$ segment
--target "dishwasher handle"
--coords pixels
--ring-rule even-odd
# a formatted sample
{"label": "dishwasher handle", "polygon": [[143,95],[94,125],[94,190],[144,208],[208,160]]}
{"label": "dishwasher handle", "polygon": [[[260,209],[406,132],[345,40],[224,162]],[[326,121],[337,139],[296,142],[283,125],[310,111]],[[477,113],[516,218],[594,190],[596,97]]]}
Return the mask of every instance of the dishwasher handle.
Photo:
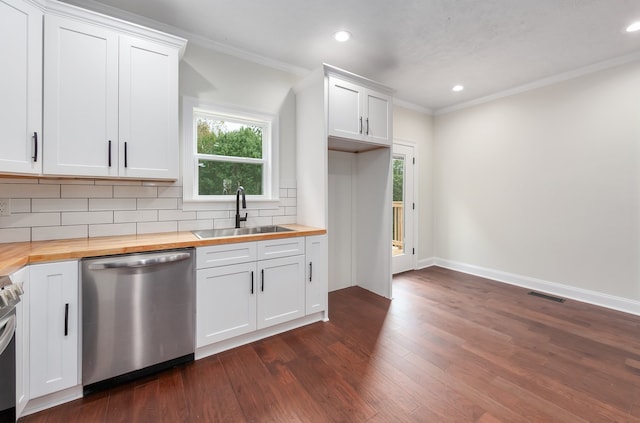
{"label": "dishwasher handle", "polygon": [[93,270],[99,270],[119,268],[135,268],[155,266],[156,265],[181,261],[191,258],[191,253],[187,252],[182,252],[180,253],[175,253],[160,255],[155,255],[149,258],[141,257],[133,259],[129,259],[109,261],[102,261],[89,264],[88,269]]}

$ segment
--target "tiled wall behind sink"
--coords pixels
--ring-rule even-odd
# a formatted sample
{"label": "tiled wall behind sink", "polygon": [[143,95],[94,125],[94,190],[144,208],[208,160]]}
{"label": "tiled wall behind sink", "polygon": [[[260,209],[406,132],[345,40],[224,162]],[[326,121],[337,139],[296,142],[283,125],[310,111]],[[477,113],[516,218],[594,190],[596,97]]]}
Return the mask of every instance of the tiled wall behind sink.
{"label": "tiled wall behind sink", "polygon": [[[159,232],[187,231],[201,229],[234,227],[235,210],[182,211],[182,186],[172,182],[121,181],[82,179],[54,179],[0,178],[0,199],[11,199],[11,216],[0,216],[0,243],[140,234]],[[247,226],[296,223],[296,186],[280,187],[280,205],[276,208],[255,209],[256,204],[249,204]]]}

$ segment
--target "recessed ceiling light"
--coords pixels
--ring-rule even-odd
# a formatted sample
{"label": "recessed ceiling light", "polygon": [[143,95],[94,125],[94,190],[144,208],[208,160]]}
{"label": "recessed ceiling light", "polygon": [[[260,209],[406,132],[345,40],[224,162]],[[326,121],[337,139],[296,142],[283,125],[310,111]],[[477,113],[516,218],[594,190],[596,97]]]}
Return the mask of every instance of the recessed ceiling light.
{"label": "recessed ceiling light", "polygon": [[460,85],[455,85],[454,87],[453,85],[452,91],[456,92],[460,92],[460,91],[464,90],[464,86]]}
{"label": "recessed ceiling light", "polygon": [[640,30],[640,21],[637,21],[628,26],[626,29],[627,32],[635,32]]}
{"label": "recessed ceiling light", "polygon": [[334,34],[335,41],[336,40],[342,42],[348,41],[351,37],[351,33],[347,31],[339,31]]}

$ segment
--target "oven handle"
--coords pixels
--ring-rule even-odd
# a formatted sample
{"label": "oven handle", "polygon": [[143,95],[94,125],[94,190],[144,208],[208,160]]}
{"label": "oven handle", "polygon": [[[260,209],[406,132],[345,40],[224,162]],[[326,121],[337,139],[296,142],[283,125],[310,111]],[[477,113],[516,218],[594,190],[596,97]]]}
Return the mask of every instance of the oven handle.
{"label": "oven handle", "polygon": [[0,321],[0,327],[4,326],[4,330],[0,338],[0,355],[2,355],[10,343],[13,337],[15,331],[16,319],[15,314],[12,314]]}
{"label": "oven handle", "polygon": [[119,268],[132,268],[147,267],[166,263],[170,263],[185,260],[191,257],[190,253],[185,252],[183,253],[179,253],[167,254],[145,258],[138,258],[131,260],[123,260],[104,262],[91,263],[88,267],[91,270],[97,270]]}

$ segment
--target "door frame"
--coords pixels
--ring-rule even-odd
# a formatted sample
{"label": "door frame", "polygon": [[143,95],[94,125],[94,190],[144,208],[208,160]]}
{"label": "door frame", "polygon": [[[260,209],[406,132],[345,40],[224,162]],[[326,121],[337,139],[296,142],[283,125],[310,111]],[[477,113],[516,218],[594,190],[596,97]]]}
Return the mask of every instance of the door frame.
{"label": "door frame", "polygon": [[419,253],[418,232],[419,221],[415,216],[419,216],[419,209],[418,192],[419,178],[416,176],[419,175],[419,161],[417,158],[417,146],[415,142],[396,138],[393,140],[392,151],[392,161],[393,159],[393,147],[397,145],[410,148],[413,150],[413,157],[415,161],[411,168],[407,167],[406,169],[411,169],[413,178],[413,187],[412,192],[413,202],[416,208],[412,210],[412,229],[411,233],[412,237],[412,246],[415,250],[415,254],[412,254],[411,261],[411,268],[400,270],[396,272],[394,271],[393,260],[392,256],[392,274],[400,273],[404,271],[413,270],[417,269],[417,258]]}

